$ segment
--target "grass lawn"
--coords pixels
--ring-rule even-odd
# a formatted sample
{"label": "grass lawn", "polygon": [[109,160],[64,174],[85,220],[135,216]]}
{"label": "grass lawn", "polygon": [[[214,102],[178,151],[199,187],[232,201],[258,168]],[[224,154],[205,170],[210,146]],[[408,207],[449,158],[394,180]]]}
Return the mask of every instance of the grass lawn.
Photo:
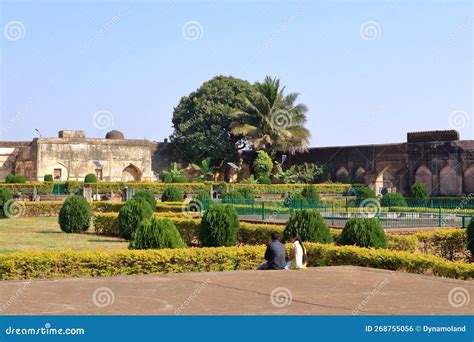
{"label": "grass lawn", "polygon": [[127,249],[129,243],[118,238],[99,236],[88,233],[80,234],[67,234],[62,232],[57,221],[58,217],[34,217],[31,218],[0,219],[0,253],[8,253],[18,251],[28,251],[68,249],[71,250],[98,250],[96,249],[108,250]]}

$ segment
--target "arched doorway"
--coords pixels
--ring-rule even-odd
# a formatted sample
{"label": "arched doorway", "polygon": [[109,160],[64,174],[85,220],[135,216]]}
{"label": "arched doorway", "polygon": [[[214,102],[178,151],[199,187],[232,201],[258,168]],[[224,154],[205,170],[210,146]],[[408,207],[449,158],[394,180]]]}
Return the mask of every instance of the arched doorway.
{"label": "arched doorway", "polygon": [[473,194],[474,194],[474,164],[471,164],[464,172],[464,192],[466,195]]}
{"label": "arched doorway", "polygon": [[366,172],[364,168],[362,167],[358,167],[354,174],[354,181],[358,183],[365,183],[365,174]]}
{"label": "arched doorway", "polygon": [[459,185],[457,177],[456,172],[452,166],[448,164],[440,170],[439,177],[439,186],[441,195],[459,195]]}
{"label": "arched doorway", "polygon": [[122,181],[126,182],[129,181],[139,181],[141,180],[142,172],[135,166],[131,164],[127,166],[127,167],[123,169],[122,174]]}
{"label": "arched doorway", "polygon": [[336,171],[336,180],[343,183],[348,183],[349,181],[349,173],[347,169],[343,166]]}
{"label": "arched doorway", "polygon": [[376,194],[382,194],[382,190],[384,190],[388,192],[396,192],[397,190],[395,183],[396,182],[395,178],[388,170],[389,166],[386,166],[377,176],[374,185],[374,190]]}
{"label": "arched doorway", "polygon": [[425,165],[420,165],[422,166],[419,166],[415,174],[415,183],[424,183],[427,187],[429,193],[431,194],[432,190],[432,174],[430,169]]}
{"label": "arched doorway", "polygon": [[45,174],[51,174],[53,177],[54,181],[65,181],[69,179],[68,169],[67,168],[64,164],[57,162],[56,163],[49,166],[46,171]]}

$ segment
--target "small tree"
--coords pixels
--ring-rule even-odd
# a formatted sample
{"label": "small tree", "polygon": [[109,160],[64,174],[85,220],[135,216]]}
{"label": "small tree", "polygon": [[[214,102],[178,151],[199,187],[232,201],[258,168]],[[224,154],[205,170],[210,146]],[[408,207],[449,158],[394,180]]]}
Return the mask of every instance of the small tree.
{"label": "small tree", "polygon": [[24,176],[22,175],[20,175],[10,174],[6,176],[5,181],[7,183],[25,183],[26,181]]}
{"label": "small tree", "polygon": [[150,218],[152,219],[146,219],[141,222],[138,227],[133,233],[129,246],[130,249],[147,249],[170,248],[182,248],[186,246],[174,224],[168,219]]}
{"label": "small tree", "polygon": [[75,195],[66,199],[60,210],[59,215],[59,224],[62,231],[68,233],[78,233],[86,231],[89,227],[92,215],[91,207],[84,197],[77,195]]}
{"label": "small tree", "polygon": [[253,165],[254,171],[257,178],[264,177],[265,177],[269,178],[273,168],[273,164],[272,160],[268,154],[266,152],[262,151],[257,151],[257,155],[255,161],[254,159]]}
{"label": "small tree", "polygon": [[313,209],[306,209],[293,212],[284,230],[283,234],[285,240],[288,240],[296,234],[300,236],[303,241],[323,243],[332,243],[333,239],[329,229],[325,223],[323,218],[320,213]]}
{"label": "small tree", "polygon": [[382,207],[407,207],[408,205],[404,197],[399,193],[386,193],[382,198],[380,203]]}
{"label": "small tree", "polygon": [[211,201],[211,197],[210,190],[208,189],[203,189],[199,191],[196,196],[192,197],[195,199],[201,202]]}
{"label": "small tree", "polygon": [[0,213],[0,217],[4,217],[6,216],[5,209],[5,205],[8,201],[12,199],[12,193],[9,189],[2,187],[0,187],[0,208],[1,212]]}
{"label": "small tree", "polygon": [[232,205],[220,204],[215,204],[210,206],[202,218],[199,230],[199,236],[202,246],[210,247],[227,246],[232,246],[236,244],[239,225],[239,221],[236,210]]}
{"label": "small tree", "polygon": [[371,199],[376,199],[376,195],[374,191],[367,186],[365,185],[359,185],[355,187],[354,186],[356,197],[356,199],[359,206],[364,200]]}
{"label": "small tree", "polygon": [[97,178],[95,174],[91,173],[90,173],[85,176],[84,183],[97,183]]}
{"label": "small tree", "polygon": [[153,215],[153,211],[148,202],[142,198],[134,199],[132,199],[124,204],[120,210],[118,217],[118,221],[120,236],[128,240],[131,238],[133,233],[144,219],[149,219]]}
{"label": "small tree", "polygon": [[377,219],[354,218],[348,220],[338,241],[338,244],[345,245],[356,245],[362,247],[387,248],[388,244],[386,234]]}
{"label": "small tree", "polygon": [[301,194],[306,199],[309,204],[314,206],[319,204],[320,198],[315,186],[314,185],[311,185],[304,187]]}
{"label": "small tree", "polygon": [[52,182],[54,181],[53,176],[52,174],[46,174],[44,177],[44,181],[47,182]]}
{"label": "small tree", "polygon": [[266,177],[262,176],[257,179],[258,184],[271,185],[272,183],[271,179],[268,177]]}
{"label": "small tree", "polygon": [[240,187],[242,188],[238,188],[237,191],[238,192],[247,200],[252,200],[255,198],[255,194],[254,190],[250,187]]}
{"label": "small tree", "polygon": [[162,202],[182,202],[183,200],[183,192],[177,188],[175,187],[166,187],[163,192],[161,199]]}
{"label": "small tree", "polygon": [[411,187],[410,192],[410,196],[415,199],[418,200],[425,200],[429,199],[430,195],[427,188],[426,184],[422,183],[414,183]]}
{"label": "small tree", "polygon": [[231,203],[235,201],[238,201],[243,202],[245,199],[241,192],[240,192],[236,190],[232,190],[224,194],[222,198],[223,201],[227,201]]}
{"label": "small tree", "polygon": [[470,220],[470,222],[467,228],[467,244],[468,248],[471,253],[471,260],[473,260],[474,262],[474,216],[472,216]]}
{"label": "small tree", "polygon": [[134,199],[138,199],[141,198],[145,200],[149,204],[153,211],[157,210],[156,209],[156,200],[155,195],[152,191],[148,190],[139,190],[134,194],[132,198]]}

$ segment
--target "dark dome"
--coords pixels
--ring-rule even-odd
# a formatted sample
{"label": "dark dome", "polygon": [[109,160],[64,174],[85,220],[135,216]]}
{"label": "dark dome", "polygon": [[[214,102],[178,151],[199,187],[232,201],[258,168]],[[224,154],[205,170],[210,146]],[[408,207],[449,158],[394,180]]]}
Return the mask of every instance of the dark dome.
{"label": "dark dome", "polygon": [[125,139],[124,134],[122,132],[115,130],[111,130],[113,131],[108,132],[105,137],[107,139],[121,139],[121,140]]}

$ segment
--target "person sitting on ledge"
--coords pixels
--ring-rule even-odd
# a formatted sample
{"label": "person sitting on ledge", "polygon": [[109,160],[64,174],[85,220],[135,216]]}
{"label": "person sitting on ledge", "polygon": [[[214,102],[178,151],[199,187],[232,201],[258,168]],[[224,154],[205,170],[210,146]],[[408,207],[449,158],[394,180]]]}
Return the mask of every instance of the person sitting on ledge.
{"label": "person sitting on ledge", "polygon": [[272,241],[267,246],[264,258],[265,262],[260,265],[257,269],[260,270],[281,270],[285,269],[287,259],[285,246],[280,240],[280,233],[275,231],[271,233],[271,237]]}
{"label": "person sitting on ledge", "polygon": [[300,234],[295,233],[291,238],[292,246],[290,252],[290,259],[287,264],[286,268],[289,269],[307,269],[307,256],[306,249],[299,235]]}

